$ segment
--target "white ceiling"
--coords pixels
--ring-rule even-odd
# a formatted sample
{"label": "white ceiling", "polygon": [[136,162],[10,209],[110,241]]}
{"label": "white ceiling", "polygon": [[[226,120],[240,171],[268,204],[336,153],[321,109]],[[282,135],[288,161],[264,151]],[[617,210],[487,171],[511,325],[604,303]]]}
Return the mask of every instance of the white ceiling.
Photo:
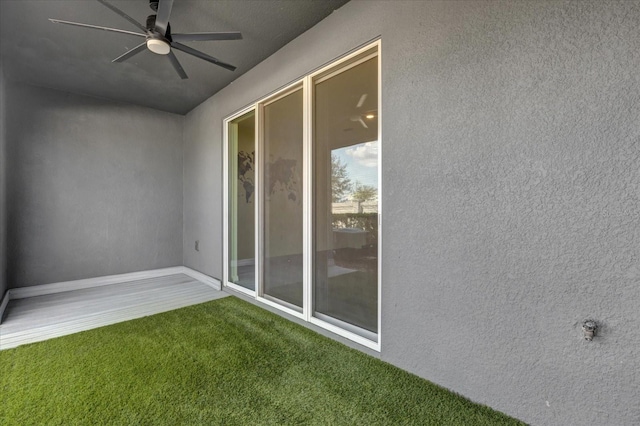
{"label": "white ceiling", "polygon": [[[131,103],[180,114],[185,114],[344,4],[348,0],[175,0],[170,19],[172,33],[192,32],[241,31],[243,40],[193,42],[183,43],[237,67],[233,72],[179,51],[175,53],[189,78],[181,80],[166,57],[144,51],[122,63],[111,63],[113,59],[139,44],[141,40],[134,36],[51,23],[48,18],[84,23],[137,32],[137,28],[95,0],[0,0],[0,52],[4,74],[8,80]],[[149,7],[148,0],[110,0],[112,4],[144,25],[147,16],[154,13]]]}

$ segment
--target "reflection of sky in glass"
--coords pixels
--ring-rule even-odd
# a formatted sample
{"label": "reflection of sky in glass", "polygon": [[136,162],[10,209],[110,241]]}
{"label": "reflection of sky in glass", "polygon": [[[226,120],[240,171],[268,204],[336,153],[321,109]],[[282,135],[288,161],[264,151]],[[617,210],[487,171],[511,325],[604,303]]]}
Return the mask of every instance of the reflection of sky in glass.
{"label": "reflection of sky in glass", "polygon": [[377,166],[378,158],[378,141],[369,142],[357,144],[342,148],[332,150],[332,154],[337,156],[347,167],[348,176],[352,183],[358,182],[363,185],[369,185],[376,188],[378,187],[378,170]]}

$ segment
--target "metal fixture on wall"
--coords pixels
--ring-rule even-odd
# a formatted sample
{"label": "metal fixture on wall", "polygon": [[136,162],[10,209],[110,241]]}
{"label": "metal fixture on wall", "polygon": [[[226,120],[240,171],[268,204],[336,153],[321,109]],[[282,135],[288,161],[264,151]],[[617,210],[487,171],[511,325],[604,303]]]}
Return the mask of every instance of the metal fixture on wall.
{"label": "metal fixture on wall", "polygon": [[585,340],[590,341],[592,341],[596,333],[596,331],[598,327],[596,322],[592,320],[585,320],[583,323],[582,328],[584,335]]}

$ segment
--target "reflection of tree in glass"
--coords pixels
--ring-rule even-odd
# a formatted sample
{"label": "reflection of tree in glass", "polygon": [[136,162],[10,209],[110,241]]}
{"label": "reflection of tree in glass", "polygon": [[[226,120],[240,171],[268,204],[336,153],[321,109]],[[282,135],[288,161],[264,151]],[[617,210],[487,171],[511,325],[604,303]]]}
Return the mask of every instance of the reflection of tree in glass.
{"label": "reflection of tree in glass", "polygon": [[253,173],[254,169],[253,164],[254,164],[255,152],[248,153],[244,151],[238,151],[238,178],[242,183],[242,185],[245,191],[245,198],[247,203],[249,203],[251,195],[254,193],[254,189]]}
{"label": "reflection of tree in glass", "polygon": [[351,190],[352,186],[350,178],[348,177],[347,166],[338,156],[331,154],[331,178],[332,198],[332,202],[336,203],[346,201],[346,196]]}
{"label": "reflection of tree in glass", "polygon": [[291,159],[284,159],[280,157],[278,159],[266,165],[268,180],[268,193],[273,194],[277,191],[288,191],[288,200],[296,201],[299,199],[298,194],[298,183],[296,167],[298,161]]}
{"label": "reflection of tree in glass", "polygon": [[377,188],[369,185],[364,185],[357,181],[354,186],[354,190],[352,195],[352,199],[361,203],[364,202],[377,199]]}
{"label": "reflection of tree in glass", "polygon": [[377,199],[377,188],[369,185],[364,185],[357,181],[354,185],[354,190],[352,194],[352,200],[357,201],[358,205],[357,209],[358,213],[363,213],[363,202],[369,201]]}

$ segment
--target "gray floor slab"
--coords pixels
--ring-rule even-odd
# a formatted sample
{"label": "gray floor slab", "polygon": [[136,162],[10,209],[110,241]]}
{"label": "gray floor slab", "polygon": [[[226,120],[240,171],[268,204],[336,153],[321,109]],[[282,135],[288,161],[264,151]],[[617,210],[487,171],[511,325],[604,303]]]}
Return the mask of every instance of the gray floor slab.
{"label": "gray floor slab", "polygon": [[225,297],[226,293],[217,290],[184,274],[177,274],[155,278],[131,281],[97,287],[21,299],[11,300],[6,308],[5,317],[0,327],[0,350],[45,340],[99,327],[172,310]]}

